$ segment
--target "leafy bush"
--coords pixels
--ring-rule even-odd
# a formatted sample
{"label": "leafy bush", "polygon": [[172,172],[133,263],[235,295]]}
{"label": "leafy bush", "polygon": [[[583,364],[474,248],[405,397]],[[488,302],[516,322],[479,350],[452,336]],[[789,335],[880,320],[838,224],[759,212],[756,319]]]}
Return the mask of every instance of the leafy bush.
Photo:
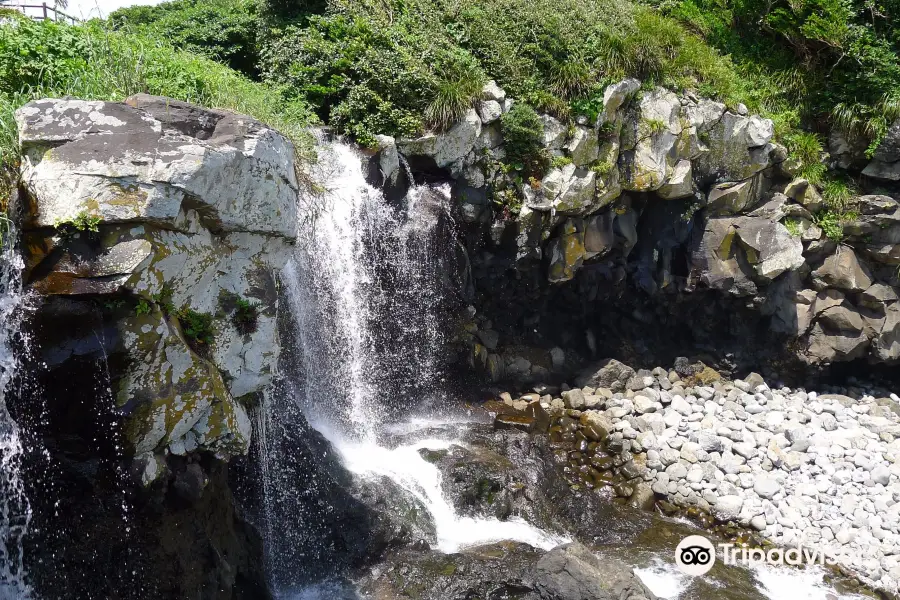
{"label": "leafy bush", "polygon": [[301,9],[294,24],[282,27],[287,11],[274,11],[282,21],[266,31],[263,47],[264,77],[316,105],[319,117],[368,145],[376,133],[410,136],[422,133],[426,127],[445,128],[471,104],[486,76],[495,79],[512,96],[539,110],[565,119],[575,114],[596,114],[606,85],[625,76],[640,76],[646,83],[695,88],[731,102],[743,101],[753,108],[761,108],[749,80],[740,80],[731,63],[674,20],[643,6],[609,0],[331,0],[324,14],[311,16]]}
{"label": "leafy bush", "polygon": [[175,0],[154,6],[137,6],[122,8],[110,14],[108,23],[117,30],[130,28],[159,39],[164,39],[177,48],[205,56],[226,64],[232,68],[249,76],[257,76],[259,59],[256,39],[258,26],[255,0]]}
{"label": "leafy bush", "polygon": [[787,110],[792,103],[799,116],[808,123],[821,125],[829,120],[852,135],[863,135],[876,142],[900,113],[900,74],[898,22],[900,14],[891,3],[878,3],[867,0],[808,0],[800,3],[789,0],[668,0],[660,2],[650,1],[687,24],[718,49],[732,57],[744,76],[769,71],[769,85],[761,87],[760,94],[781,105],[777,110]]}
{"label": "leafy bush", "polygon": [[501,123],[507,162],[511,164],[515,169],[522,171],[529,175],[542,176],[550,164],[550,158],[545,151],[542,144],[543,132],[542,122],[533,108],[519,101],[506,113],[501,117]]}

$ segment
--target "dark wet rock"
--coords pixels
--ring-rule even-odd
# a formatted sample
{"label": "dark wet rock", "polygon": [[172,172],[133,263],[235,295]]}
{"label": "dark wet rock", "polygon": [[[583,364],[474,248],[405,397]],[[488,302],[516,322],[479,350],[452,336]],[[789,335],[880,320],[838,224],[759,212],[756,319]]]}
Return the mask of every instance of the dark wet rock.
{"label": "dark wet rock", "polygon": [[390,555],[380,569],[364,576],[360,586],[363,593],[379,599],[407,598],[414,600],[467,600],[478,598],[493,600],[656,600],[640,582],[628,566],[605,554],[598,557],[581,544],[568,544],[545,553],[523,544],[506,542],[470,548],[454,554],[406,551]]}
{"label": "dark wet rock", "polygon": [[542,557],[535,567],[535,587],[539,590],[542,600],[655,600],[656,596],[649,591],[632,572],[630,567],[611,557],[594,555],[586,546],[576,543],[557,547]]}
{"label": "dark wet rock", "polygon": [[511,599],[522,600],[543,600],[531,583],[533,570],[542,552],[527,545],[507,542],[472,548],[453,554],[444,554],[436,551],[420,552],[409,550],[389,555],[378,569],[365,575],[360,584],[361,591],[369,597],[387,600],[402,598],[412,600],[467,600],[478,598],[493,600]]}

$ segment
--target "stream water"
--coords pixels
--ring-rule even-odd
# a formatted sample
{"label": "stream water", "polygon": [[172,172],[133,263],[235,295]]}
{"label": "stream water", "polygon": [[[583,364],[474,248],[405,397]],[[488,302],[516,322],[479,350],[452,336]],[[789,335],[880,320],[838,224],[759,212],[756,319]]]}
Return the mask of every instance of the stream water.
{"label": "stream water", "polygon": [[[448,274],[455,270],[451,253],[452,224],[443,209],[448,199],[447,190],[425,186],[413,187],[401,205],[391,205],[378,190],[366,183],[359,154],[347,144],[324,143],[316,179],[325,185],[326,193],[309,201],[316,213],[315,226],[304,235],[284,277],[296,334],[294,345],[295,368],[288,389],[291,399],[331,444],[343,466],[359,479],[390,478],[400,491],[425,506],[436,526],[436,549],[447,553],[498,540],[516,540],[546,550],[571,539],[566,534],[543,531],[523,520],[460,516],[444,493],[439,469],[422,457],[421,449],[438,450],[462,443],[456,436],[460,425],[439,411],[421,408],[448,404],[448,375],[442,370],[441,351],[449,329],[443,318],[448,303]],[[841,596],[825,582],[823,571],[757,567],[717,570],[702,584],[676,570],[671,554],[674,547],[654,545],[652,535],[624,541],[618,550],[648,587],[661,598],[766,598],[772,600],[826,600]],[[281,594],[296,600],[354,598],[353,586],[326,583]],[[428,432],[391,446],[383,441],[398,428]],[[697,533],[692,527],[660,518],[654,528]],[[428,418],[408,420],[414,406]],[[269,543],[282,533],[269,531]]]}
{"label": "stream water", "polygon": [[16,351],[19,341],[23,298],[20,274],[24,265],[15,248],[16,232],[11,224],[5,221],[0,224],[3,233],[0,251],[0,600],[12,600],[32,597],[25,578],[23,539],[27,533],[31,516],[31,512],[21,476],[21,464],[23,449],[18,426],[7,411],[6,400],[7,390],[13,383],[20,361],[20,353]]}

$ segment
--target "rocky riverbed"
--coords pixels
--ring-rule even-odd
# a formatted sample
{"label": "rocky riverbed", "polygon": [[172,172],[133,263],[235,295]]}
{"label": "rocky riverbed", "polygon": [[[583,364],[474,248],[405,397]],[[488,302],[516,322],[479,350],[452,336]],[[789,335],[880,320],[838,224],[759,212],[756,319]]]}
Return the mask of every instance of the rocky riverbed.
{"label": "rocky riverbed", "polygon": [[565,454],[571,486],[608,489],[636,505],[674,511],[677,507],[705,516],[705,523],[739,527],[779,546],[818,549],[837,559],[840,565],[873,588],[897,594],[900,575],[900,404],[897,396],[877,386],[864,385],[817,392],[778,386],[753,373],[742,379],[726,380],[708,366],[679,359],[673,369],[635,370],[615,360],[606,360],[585,371],[574,383],[580,387],[535,386],[536,391],[514,400],[509,394],[501,394],[502,402],[487,406],[499,413],[494,426],[547,431],[559,455]]}

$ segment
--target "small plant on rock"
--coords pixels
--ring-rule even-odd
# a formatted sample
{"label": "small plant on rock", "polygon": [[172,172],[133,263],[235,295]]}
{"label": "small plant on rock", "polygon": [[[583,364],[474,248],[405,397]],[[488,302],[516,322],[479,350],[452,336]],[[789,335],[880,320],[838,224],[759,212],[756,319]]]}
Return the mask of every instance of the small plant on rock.
{"label": "small plant on rock", "polygon": [[667,126],[665,122],[661,120],[657,119],[646,119],[644,122],[651,135],[657,134],[661,133],[666,130]]}
{"label": "small plant on rock", "polygon": [[182,328],[182,332],[190,345],[198,354],[205,355],[208,351],[213,341],[213,315],[206,313],[202,313],[186,308],[178,311],[176,316]]}
{"label": "small plant on rock", "polygon": [[91,237],[95,234],[99,233],[99,225],[102,220],[100,216],[91,215],[88,211],[83,210],[74,217],[67,219],[59,220],[54,224],[63,239],[68,239],[80,233],[86,234]]}
{"label": "small plant on rock", "polygon": [[800,237],[802,233],[800,223],[798,219],[789,218],[784,220],[784,224],[791,236],[796,237]]}
{"label": "small plant on rock", "polygon": [[235,310],[231,318],[233,324],[241,335],[246,335],[254,333],[257,329],[258,325],[259,309],[257,304],[242,298],[237,298]]}
{"label": "small plant on rock", "polygon": [[151,310],[151,305],[147,300],[142,298],[138,302],[135,308],[135,312],[138,316],[150,314]]}

